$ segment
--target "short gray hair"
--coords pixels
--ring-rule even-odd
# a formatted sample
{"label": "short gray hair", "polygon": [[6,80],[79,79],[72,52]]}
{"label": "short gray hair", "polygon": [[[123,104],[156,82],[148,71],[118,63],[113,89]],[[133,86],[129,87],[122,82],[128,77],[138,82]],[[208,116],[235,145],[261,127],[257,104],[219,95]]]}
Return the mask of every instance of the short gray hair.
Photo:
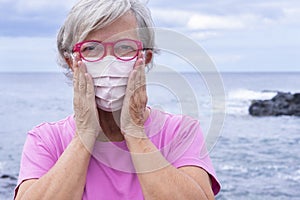
{"label": "short gray hair", "polygon": [[[142,4],[139,0],[79,0],[75,6],[71,10],[66,20],[60,30],[57,37],[58,59],[58,64],[67,70],[66,76],[71,78],[72,76],[71,70],[65,60],[65,54],[72,54],[72,49],[75,44],[82,41],[93,31],[98,30],[112,23],[120,17],[129,11],[132,11],[136,17],[139,30],[139,34],[140,38],[143,43],[143,47],[153,49],[154,47],[155,36],[153,27],[153,23],[150,11],[143,2]],[[150,64],[152,67],[152,62]]]}

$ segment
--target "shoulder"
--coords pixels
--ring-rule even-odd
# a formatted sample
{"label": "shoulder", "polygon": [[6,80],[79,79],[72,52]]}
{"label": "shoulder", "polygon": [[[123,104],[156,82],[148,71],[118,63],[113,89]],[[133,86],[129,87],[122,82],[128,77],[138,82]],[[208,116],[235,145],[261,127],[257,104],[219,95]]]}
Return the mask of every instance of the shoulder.
{"label": "shoulder", "polygon": [[35,140],[35,143],[49,147],[53,146],[52,147],[60,149],[63,151],[65,149],[72,139],[74,135],[75,131],[75,123],[72,114],[64,119],[54,122],[45,122],[38,125],[28,132],[27,140],[31,138],[31,140]]}
{"label": "shoulder", "polygon": [[44,122],[36,126],[30,131],[28,132],[37,134],[41,136],[45,135],[47,132],[48,134],[50,133],[54,134],[59,133],[66,133],[67,130],[69,132],[75,129],[75,124],[74,119],[72,114],[64,119],[54,122]]}
{"label": "shoulder", "polygon": [[198,120],[189,116],[185,115],[177,114],[172,114],[158,110],[154,109],[151,109],[151,112],[149,117],[145,125],[145,127],[151,129],[151,132],[156,132],[166,130],[166,129],[172,132],[183,132],[190,131],[193,129],[200,129],[200,124]]}
{"label": "shoulder", "polygon": [[166,122],[173,123],[178,123],[180,124],[184,122],[187,123],[194,123],[198,124],[199,122],[198,120],[190,116],[182,114],[173,114],[155,109],[152,108],[150,114],[148,121],[151,121],[152,123],[156,123],[160,121],[166,123]]}
{"label": "shoulder", "polygon": [[156,146],[160,149],[168,149],[173,148],[171,149],[178,148],[176,149],[186,150],[191,143],[196,142],[198,147],[203,146],[204,140],[202,132],[199,121],[189,116],[185,115],[172,114],[161,111],[155,109],[151,109],[151,113],[145,125],[145,129],[148,136]]}

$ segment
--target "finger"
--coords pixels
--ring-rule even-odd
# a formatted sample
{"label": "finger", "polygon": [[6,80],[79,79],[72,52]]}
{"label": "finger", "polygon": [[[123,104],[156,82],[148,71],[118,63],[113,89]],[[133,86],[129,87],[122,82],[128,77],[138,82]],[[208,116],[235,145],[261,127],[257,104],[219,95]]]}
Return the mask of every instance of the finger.
{"label": "finger", "polygon": [[137,72],[135,84],[135,88],[133,89],[137,90],[138,89],[143,85],[142,80],[142,75],[144,70],[143,61],[141,58],[137,61],[138,66],[137,70],[136,68]]}
{"label": "finger", "polygon": [[133,93],[135,89],[135,83],[137,74],[137,70],[133,70],[130,74],[127,85],[126,92],[127,93]]}
{"label": "finger", "polygon": [[141,118],[143,118],[143,115],[141,115],[143,112],[145,108],[147,102],[146,85],[145,65],[144,55],[139,61],[138,61],[139,63],[137,64],[140,64],[138,69],[138,73],[136,87],[137,93],[138,94],[134,95],[134,99],[133,101],[135,102],[137,111],[136,116],[136,117]]}
{"label": "finger", "polygon": [[[133,70],[130,75],[129,78],[127,85],[125,97],[123,101],[122,115],[124,115],[130,118],[129,109],[130,103],[130,99],[131,99],[133,94],[134,94],[135,81],[137,72],[136,70]],[[127,120],[129,120],[128,118]]]}
{"label": "finger", "polygon": [[84,74],[88,72],[87,71],[86,64],[84,62],[80,61],[78,61],[79,70]]}
{"label": "finger", "polygon": [[78,63],[79,55],[76,53],[74,53],[72,57],[72,63],[73,61],[72,67],[74,72],[73,77],[73,79],[74,91],[77,91],[79,82],[79,78]]}
{"label": "finger", "polygon": [[78,92],[79,78],[79,71],[77,70],[75,70],[73,76],[73,81],[74,93]]}
{"label": "finger", "polygon": [[74,93],[73,102],[75,114],[76,116],[76,113],[79,107],[80,107],[79,102],[80,102],[79,87],[79,74],[78,65],[78,61],[77,61],[79,56],[77,55],[79,54],[74,53],[72,57],[72,63],[73,61],[72,67],[74,72],[73,75],[73,85]]}
{"label": "finger", "polygon": [[78,68],[78,63],[80,60],[80,55],[79,54],[75,52],[75,53],[72,54],[72,67],[75,73],[76,68],[77,70]]}
{"label": "finger", "polygon": [[78,88],[80,96],[82,97],[86,95],[86,81],[85,72],[83,68],[84,68],[83,65],[83,63],[81,62],[78,63],[79,67],[79,83]]}
{"label": "finger", "polygon": [[144,55],[141,51],[140,51],[137,57],[137,59],[134,66],[134,69],[138,69],[141,64],[141,60],[143,59]]}
{"label": "finger", "polygon": [[140,68],[142,69],[140,69],[141,71],[141,82],[142,86],[145,86],[146,82],[145,67],[145,60],[144,55],[142,59],[142,64]]}
{"label": "finger", "polygon": [[141,88],[142,94],[143,96],[147,96],[146,91],[146,78],[145,67],[145,62],[143,59],[144,63],[144,66],[142,67],[141,68],[141,78],[140,80],[141,84]]}
{"label": "finger", "polygon": [[95,94],[93,80],[91,75],[87,73],[85,73],[86,83],[86,92],[87,96],[90,100],[95,99]]}

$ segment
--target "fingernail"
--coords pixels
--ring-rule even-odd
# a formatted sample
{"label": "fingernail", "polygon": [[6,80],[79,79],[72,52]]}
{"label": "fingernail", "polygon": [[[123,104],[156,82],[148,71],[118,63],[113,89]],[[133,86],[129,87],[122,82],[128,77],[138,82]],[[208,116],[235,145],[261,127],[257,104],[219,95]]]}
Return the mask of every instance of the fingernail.
{"label": "fingernail", "polygon": [[142,51],[141,53],[141,50],[138,54],[138,59],[141,58]]}
{"label": "fingernail", "polygon": [[78,53],[77,52],[73,53],[73,55],[75,60],[79,60],[80,57]]}
{"label": "fingernail", "polygon": [[76,53],[72,53],[71,55],[74,60],[76,57]]}
{"label": "fingernail", "polygon": [[138,58],[137,63],[138,66],[142,65],[143,61],[142,62],[142,58]]}
{"label": "fingernail", "polygon": [[81,67],[83,66],[83,62],[82,61],[78,61],[78,66]]}

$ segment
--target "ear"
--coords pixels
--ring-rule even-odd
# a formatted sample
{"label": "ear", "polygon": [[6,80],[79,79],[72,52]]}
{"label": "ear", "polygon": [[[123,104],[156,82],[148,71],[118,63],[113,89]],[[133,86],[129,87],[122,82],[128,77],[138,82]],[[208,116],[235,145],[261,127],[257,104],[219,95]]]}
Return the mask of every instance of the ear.
{"label": "ear", "polygon": [[72,68],[73,64],[73,60],[69,53],[65,52],[64,54],[64,58],[70,69],[73,71],[73,66]]}
{"label": "ear", "polygon": [[153,57],[153,51],[151,50],[147,50],[145,53],[145,63],[146,65],[150,63]]}

